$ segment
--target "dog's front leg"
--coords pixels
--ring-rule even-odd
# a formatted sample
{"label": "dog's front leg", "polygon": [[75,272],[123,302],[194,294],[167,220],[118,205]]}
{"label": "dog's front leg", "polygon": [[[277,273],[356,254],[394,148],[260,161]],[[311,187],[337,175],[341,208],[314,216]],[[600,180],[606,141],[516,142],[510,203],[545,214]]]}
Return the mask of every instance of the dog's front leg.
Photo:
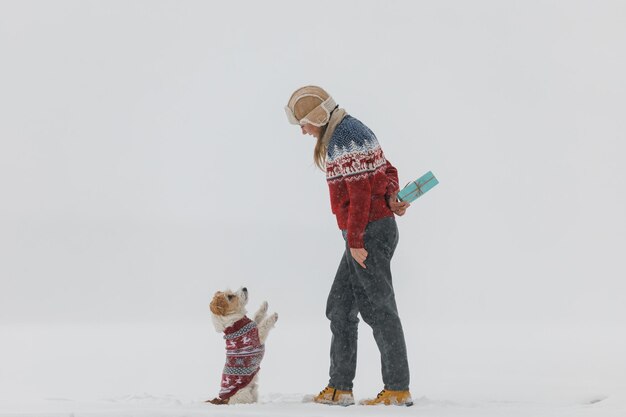
{"label": "dog's front leg", "polygon": [[263,320],[258,326],[258,331],[260,340],[262,344],[264,343],[270,330],[274,327],[275,324],[278,319],[278,314],[274,313],[268,317]]}
{"label": "dog's front leg", "polygon": [[265,317],[268,309],[268,302],[264,301],[259,308],[256,313],[254,317],[254,320],[258,326]]}

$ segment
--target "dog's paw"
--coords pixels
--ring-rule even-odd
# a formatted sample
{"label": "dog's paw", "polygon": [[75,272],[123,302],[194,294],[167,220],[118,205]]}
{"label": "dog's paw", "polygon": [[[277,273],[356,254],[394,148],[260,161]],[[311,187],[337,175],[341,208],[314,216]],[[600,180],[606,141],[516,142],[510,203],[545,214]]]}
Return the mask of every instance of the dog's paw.
{"label": "dog's paw", "polygon": [[210,403],[216,405],[226,405],[230,402],[229,401],[228,399],[224,400],[218,397],[214,398],[215,399],[205,401],[205,403]]}
{"label": "dog's paw", "polygon": [[274,324],[276,323],[278,319],[278,315],[277,313],[273,313],[268,319],[272,324]]}
{"label": "dog's paw", "polygon": [[267,301],[263,301],[260,306],[257,314],[259,313],[264,314],[267,312],[268,308],[268,303]]}
{"label": "dog's paw", "polygon": [[266,318],[259,324],[259,335],[261,343],[265,343],[266,337],[267,339],[268,334],[275,324],[278,319],[278,313],[274,313]]}
{"label": "dog's paw", "polygon": [[257,324],[261,323],[264,319],[266,315],[268,307],[268,305],[267,301],[265,301],[261,303],[261,305],[256,313],[255,312],[254,320]]}

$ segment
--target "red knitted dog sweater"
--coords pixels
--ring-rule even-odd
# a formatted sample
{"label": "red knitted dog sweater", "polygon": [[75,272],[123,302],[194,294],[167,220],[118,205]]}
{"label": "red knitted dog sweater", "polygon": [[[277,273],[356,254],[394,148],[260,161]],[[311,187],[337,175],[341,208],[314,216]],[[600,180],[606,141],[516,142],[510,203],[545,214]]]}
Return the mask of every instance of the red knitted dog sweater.
{"label": "red knitted dog sweater", "polygon": [[261,343],[258,332],[257,324],[246,316],[224,330],[224,338],[226,341],[226,362],[222,376],[221,389],[219,395],[219,399],[226,400],[248,385],[259,371],[261,361],[264,355],[265,348]]}

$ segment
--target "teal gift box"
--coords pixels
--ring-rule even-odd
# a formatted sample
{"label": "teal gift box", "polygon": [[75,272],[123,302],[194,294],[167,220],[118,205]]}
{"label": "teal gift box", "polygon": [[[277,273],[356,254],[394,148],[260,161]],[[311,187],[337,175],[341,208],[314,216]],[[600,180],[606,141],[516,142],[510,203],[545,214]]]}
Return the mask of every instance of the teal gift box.
{"label": "teal gift box", "polygon": [[439,183],[431,171],[430,171],[425,174],[416,180],[406,185],[398,194],[398,200],[402,202],[412,202],[435,186]]}

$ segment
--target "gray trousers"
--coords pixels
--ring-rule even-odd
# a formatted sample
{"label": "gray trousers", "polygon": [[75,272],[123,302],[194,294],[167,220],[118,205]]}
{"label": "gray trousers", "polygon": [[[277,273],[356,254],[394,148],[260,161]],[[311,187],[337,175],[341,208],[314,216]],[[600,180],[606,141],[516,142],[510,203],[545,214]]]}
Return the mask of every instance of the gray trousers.
{"label": "gray trousers", "polygon": [[[351,390],[356,371],[358,324],[358,313],[371,328],[380,352],[383,383],[386,390],[408,390],[410,377],[404,335],[397,309],[391,275],[390,262],[398,242],[398,230],[394,217],[388,217],[369,223],[365,231],[364,244],[368,254],[365,264],[367,268],[363,269],[351,256],[347,243],[328,298],[326,314],[331,323],[332,337],[330,355],[330,377],[329,386],[343,390]],[[344,241],[347,234],[343,231]]]}

